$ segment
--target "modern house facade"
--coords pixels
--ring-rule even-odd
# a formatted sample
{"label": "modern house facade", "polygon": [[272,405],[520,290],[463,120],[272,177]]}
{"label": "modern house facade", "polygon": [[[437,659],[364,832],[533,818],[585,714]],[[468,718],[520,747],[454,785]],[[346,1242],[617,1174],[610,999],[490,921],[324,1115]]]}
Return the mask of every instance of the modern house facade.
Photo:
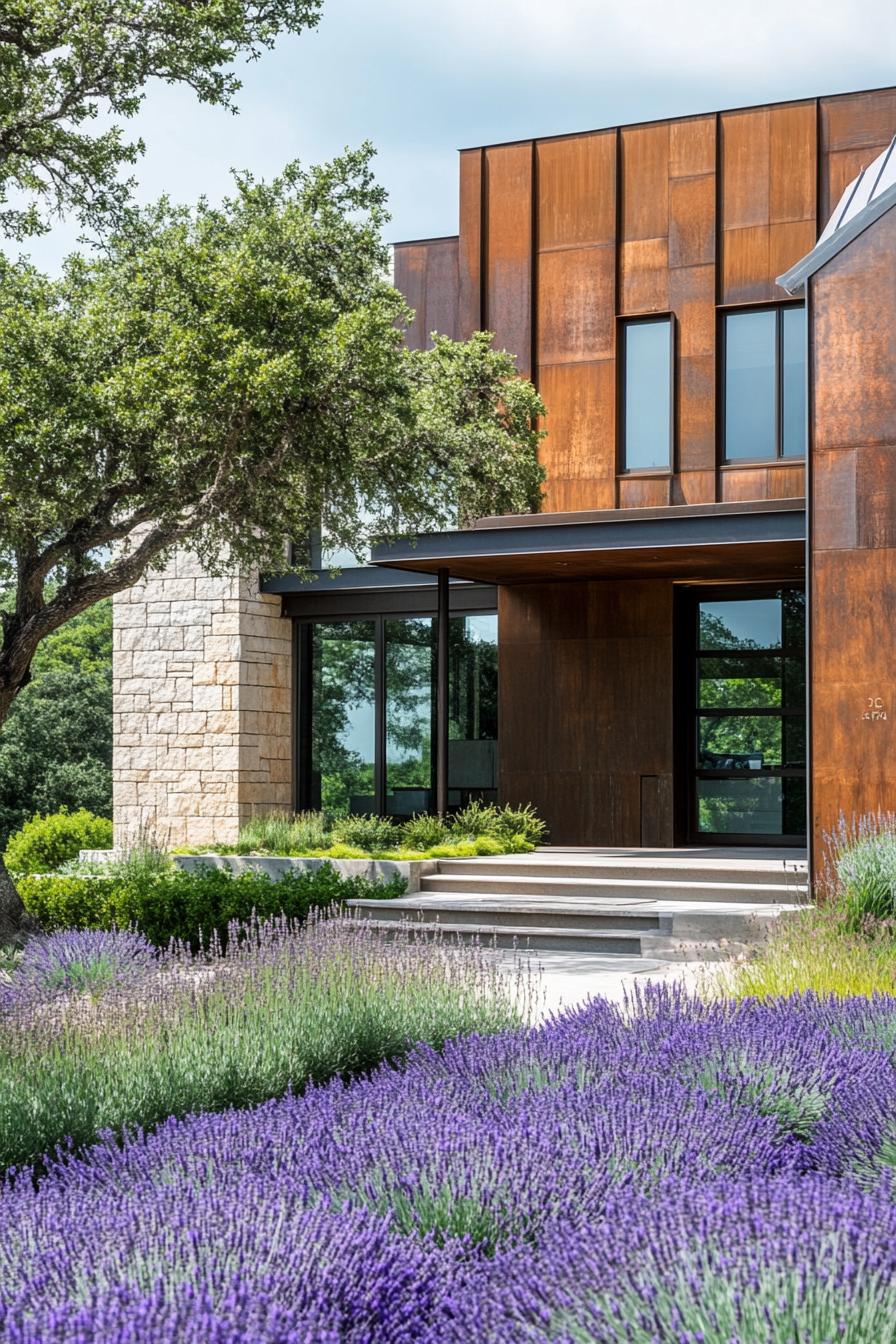
{"label": "modern house facade", "polygon": [[317,581],[281,577],[262,585],[208,579],[187,556],[116,602],[116,820],[125,831],[148,823],[186,845],[230,840],[251,811],[275,806],[376,812],[398,817],[481,798],[536,805],[558,845],[802,845],[835,826],[839,814],[893,806],[896,560],[896,284],[893,217],[878,202],[874,222],[815,247],[849,183],[885,151],[896,131],[896,89],[881,89],[461,151],[459,235],[397,245],[394,277],[416,313],[408,340],[422,346],[434,330],[460,339],[487,328],[537,386],[547,406],[544,510],[536,516],[483,519],[470,529],[377,548],[367,564],[323,553]]}

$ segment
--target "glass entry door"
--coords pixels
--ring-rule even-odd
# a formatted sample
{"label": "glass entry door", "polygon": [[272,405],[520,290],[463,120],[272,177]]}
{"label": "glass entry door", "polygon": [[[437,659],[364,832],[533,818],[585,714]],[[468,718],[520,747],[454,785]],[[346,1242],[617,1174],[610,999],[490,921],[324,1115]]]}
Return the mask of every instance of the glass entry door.
{"label": "glass entry door", "polygon": [[805,844],[806,827],[806,744],[805,595],[802,589],[782,588],[769,591],[706,591],[694,597],[691,628],[692,650],[690,761],[690,838],[693,843],[763,844]]}

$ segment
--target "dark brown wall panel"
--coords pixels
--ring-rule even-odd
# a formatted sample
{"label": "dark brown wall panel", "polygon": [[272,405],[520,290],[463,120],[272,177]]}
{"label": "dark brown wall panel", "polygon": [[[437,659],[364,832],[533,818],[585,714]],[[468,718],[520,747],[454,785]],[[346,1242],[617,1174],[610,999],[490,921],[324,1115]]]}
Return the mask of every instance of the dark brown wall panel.
{"label": "dark brown wall panel", "polygon": [[473,332],[482,329],[481,296],[482,220],[483,165],[484,153],[480,148],[460,152],[459,179],[458,332],[461,339],[467,339]]}
{"label": "dark brown wall panel", "polygon": [[458,334],[458,238],[449,238],[402,245],[395,248],[395,283],[414,310],[414,318],[408,329],[407,340],[412,349],[422,349],[430,346],[433,332],[456,339]]}
{"label": "dark brown wall panel", "polygon": [[815,275],[812,292],[815,320],[811,343],[815,393],[814,434],[812,444],[810,548],[812,635],[812,730],[813,828],[817,869],[823,858],[826,838],[843,812],[848,818],[896,807],[896,645],[892,615],[896,607],[896,343],[896,273],[891,262],[896,244],[896,213],[890,211]]}
{"label": "dark brown wall panel", "polygon": [[653,476],[630,475],[621,477],[619,483],[619,508],[630,508],[662,507],[671,503],[671,476]]}
{"label": "dark brown wall panel", "polygon": [[488,148],[485,153],[486,218],[485,229],[486,275],[485,328],[495,332],[495,348],[508,350],[516,356],[518,371],[527,377],[531,372],[532,316],[532,230],[533,150],[531,142]]}
{"label": "dark brown wall panel", "polygon": [[412,349],[424,348],[426,338],[425,313],[425,272],[427,242],[398,245],[394,251],[394,282],[414,312],[414,316],[407,330],[407,342]]}
{"label": "dark brown wall panel", "polygon": [[815,100],[741,112],[724,113],[719,117],[721,140],[721,294],[723,303],[762,302],[782,297],[774,282],[777,275],[800,258],[815,243],[816,231],[817,131]]}
{"label": "dark brown wall panel", "polygon": [[[533,802],[549,824],[552,843],[640,845],[645,824],[657,838],[651,843],[672,844],[672,587],[668,580],[666,581],[584,582],[516,586],[499,590],[501,648],[499,660],[500,790],[503,801]],[[645,795],[651,804],[646,816],[641,802]],[[657,781],[644,790],[642,780]]]}

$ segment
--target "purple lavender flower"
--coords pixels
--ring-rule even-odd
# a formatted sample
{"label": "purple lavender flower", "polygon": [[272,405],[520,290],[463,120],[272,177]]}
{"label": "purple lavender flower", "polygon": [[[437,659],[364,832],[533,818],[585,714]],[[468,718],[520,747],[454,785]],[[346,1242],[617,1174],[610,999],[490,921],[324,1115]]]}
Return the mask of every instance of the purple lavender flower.
{"label": "purple lavender flower", "polygon": [[255,1108],[166,1120],[156,1131],[52,1161],[38,1181],[27,1170],[8,1179],[0,1195],[10,1235],[0,1239],[0,1340],[5,1344],[238,1344],[653,1344],[780,1344],[790,1340],[875,1344],[896,1339],[896,1215],[892,1167],[896,1150],[896,1001],[885,998],[839,1002],[805,995],[779,1002],[700,1005],[678,992],[658,989],[622,1010],[601,1001],[536,1028],[451,1040],[440,1050],[419,1046],[402,1066],[383,1066],[350,1084],[339,1080]]}
{"label": "purple lavender flower", "polygon": [[7,1011],[49,1002],[62,996],[87,994],[97,995],[114,988],[133,988],[158,967],[158,953],[151,943],[139,933],[126,931],[67,930],[29,939],[9,980],[0,991],[0,1007]]}

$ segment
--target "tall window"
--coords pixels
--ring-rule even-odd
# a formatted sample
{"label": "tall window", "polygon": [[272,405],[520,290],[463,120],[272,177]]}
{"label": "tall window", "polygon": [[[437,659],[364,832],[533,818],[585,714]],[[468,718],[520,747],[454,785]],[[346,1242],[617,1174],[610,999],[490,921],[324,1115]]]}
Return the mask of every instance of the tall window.
{"label": "tall window", "polygon": [[672,429],[673,419],[672,396],[672,318],[627,320],[623,325],[622,464],[624,471],[653,470],[670,470],[672,463]]}
{"label": "tall window", "polygon": [[[436,621],[430,616],[375,616],[368,619],[330,620],[303,623],[299,635],[300,701],[298,754],[300,807],[324,808],[329,814],[378,813],[404,818],[435,807]],[[474,798],[495,800],[497,787],[497,616],[493,613],[454,615],[449,622],[449,806],[456,809]]]}
{"label": "tall window", "polygon": [[806,415],[805,390],[805,356],[806,334],[804,306],[789,305],[727,313],[724,317],[724,459],[730,463],[805,456]]}
{"label": "tall window", "polygon": [[785,589],[759,596],[714,595],[711,600],[698,601],[694,741],[695,751],[694,836],[738,843],[760,838],[801,842],[806,830],[805,596],[803,590]]}

